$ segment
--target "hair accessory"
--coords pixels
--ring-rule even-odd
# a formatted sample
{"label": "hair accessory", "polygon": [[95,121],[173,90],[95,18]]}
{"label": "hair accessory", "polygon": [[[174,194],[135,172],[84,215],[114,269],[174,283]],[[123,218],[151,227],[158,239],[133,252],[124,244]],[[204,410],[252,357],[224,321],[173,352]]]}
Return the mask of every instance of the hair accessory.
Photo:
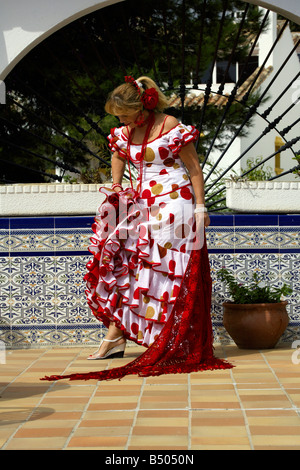
{"label": "hair accessory", "polygon": [[125,76],[125,82],[127,83],[131,83],[137,90],[140,96],[141,96],[141,92],[138,84],[135,79],[131,76]]}
{"label": "hair accessory", "polygon": [[147,110],[154,110],[158,104],[159,98],[157,90],[153,87],[154,88],[149,88],[145,90],[141,93],[140,87],[138,82],[131,76],[125,76],[125,82],[127,83],[131,83],[137,90],[144,108]]}
{"label": "hair accessory", "polygon": [[159,98],[157,90],[154,88],[149,88],[144,91],[141,97],[141,101],[145,109],[150,110],[154,110],[158,104]]}

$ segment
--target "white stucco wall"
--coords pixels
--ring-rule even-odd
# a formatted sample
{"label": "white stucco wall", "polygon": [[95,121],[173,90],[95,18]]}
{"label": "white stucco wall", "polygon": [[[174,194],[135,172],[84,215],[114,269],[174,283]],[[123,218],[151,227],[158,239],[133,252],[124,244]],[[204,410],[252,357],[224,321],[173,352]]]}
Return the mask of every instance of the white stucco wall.
{"label": "white stucco wall", "polygon": [[123,0],[50,0],[1,0],[0,9],[0,80],[4,80],[7,75],[20,60],[32,49],[43,40],[64,26],[87,14],[112,4],[119,2]]}

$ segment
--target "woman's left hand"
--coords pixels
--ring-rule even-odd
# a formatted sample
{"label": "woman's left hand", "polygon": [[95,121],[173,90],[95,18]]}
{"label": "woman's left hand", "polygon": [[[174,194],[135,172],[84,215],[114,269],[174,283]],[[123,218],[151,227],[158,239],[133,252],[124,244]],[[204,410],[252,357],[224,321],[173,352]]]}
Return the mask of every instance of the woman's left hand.
{"label": "woman's left hand", "polygon": [[206,212],[200,212],[195,214],[197,232],[202,229],[208,227],[210,224],[210,218],[208,213]]}
{"label": "woman's left hand", "polygon": [[210,225],[210,218],[208,213],[206,213],[208,212],[204,213],[204,226],[207,227]]}

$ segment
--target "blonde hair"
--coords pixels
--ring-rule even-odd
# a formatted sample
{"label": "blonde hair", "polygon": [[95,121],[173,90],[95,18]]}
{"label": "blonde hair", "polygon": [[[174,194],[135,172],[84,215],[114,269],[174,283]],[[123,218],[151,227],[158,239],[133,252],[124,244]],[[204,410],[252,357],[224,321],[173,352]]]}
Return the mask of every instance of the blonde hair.
{"label": "blonde hair", "polygon": [[[138,90],[130,83],[125,83],[115,88],[109,95],[105,107],[105,111],[110,114],[115,115],[143,110],[143,107]],[[158,103],[154,111],[162,112],[166,108],[168,107],[168,99],[162,92],[156,84],[150,77],[142,76],[135,81],[143,86],[140,89],[142,94],[145,89],[154,88],[157,90],[159,98]]]}

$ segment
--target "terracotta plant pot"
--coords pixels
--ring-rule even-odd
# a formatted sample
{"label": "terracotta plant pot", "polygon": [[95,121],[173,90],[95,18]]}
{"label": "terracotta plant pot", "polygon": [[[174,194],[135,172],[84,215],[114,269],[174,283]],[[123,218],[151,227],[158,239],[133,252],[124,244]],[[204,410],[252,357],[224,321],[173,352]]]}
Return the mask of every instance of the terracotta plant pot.
{"label": "terracotta plant pot", "polygon": [[289,319],[286,308],[288,301],[284,301],[277,303],[251,304],[245,304],[223,303],[224,312],[223,323],[226,330],[240,349],[270,349],[274,348],[289,324]]}

